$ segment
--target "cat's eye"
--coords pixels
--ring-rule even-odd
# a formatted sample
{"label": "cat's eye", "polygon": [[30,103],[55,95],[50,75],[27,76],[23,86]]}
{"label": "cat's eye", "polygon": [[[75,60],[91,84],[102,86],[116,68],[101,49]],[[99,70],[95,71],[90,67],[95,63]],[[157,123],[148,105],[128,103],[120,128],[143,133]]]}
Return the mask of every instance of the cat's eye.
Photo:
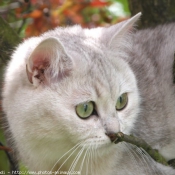
{"label": "cat's eye", "polygon": [[127,93],[123,93],[117,100],[116,106],[116,110],[119,110],[117,111],[124,109],[126,106],[128,102],[128,97]]}
{"label": "cat's eye", "polygon": [[82,103],[76,106],[76,112],[79,117],[83,119],[88,118],[92,114],[94,110],[94,106],[93,102],[89,101],[91,102],[88,102]]}

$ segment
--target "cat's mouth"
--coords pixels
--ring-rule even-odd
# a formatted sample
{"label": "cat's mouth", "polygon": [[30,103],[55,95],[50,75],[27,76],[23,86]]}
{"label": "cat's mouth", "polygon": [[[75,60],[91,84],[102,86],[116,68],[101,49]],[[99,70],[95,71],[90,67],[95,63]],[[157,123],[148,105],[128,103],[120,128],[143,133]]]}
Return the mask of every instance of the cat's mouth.
{"label": "cat's mouth", "polygon": [[83,145],[86,147],[90,147],[88,146],[92,147],[99,148],[109,147],[110,145],[114,145],[113,144],[109,139],[103,138],[96,136],[97,137],[93,137],[86,139]]}

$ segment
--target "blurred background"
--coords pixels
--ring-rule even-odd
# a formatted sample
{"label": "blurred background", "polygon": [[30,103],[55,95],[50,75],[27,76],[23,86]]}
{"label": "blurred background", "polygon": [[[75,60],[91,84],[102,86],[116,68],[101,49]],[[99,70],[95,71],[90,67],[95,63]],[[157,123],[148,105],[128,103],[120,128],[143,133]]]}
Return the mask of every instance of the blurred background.
{"label": "blurred background", "polygon": [[21,37],[28,37],[42,33],[57,26],[64,26],[78,24],[82,25],[84,27],[88,27],[90,28],[100,26],[105,26],[124,20],[130,16],[127,0],[0,0],[0,14]]}
{"label": "blurred background", "polygon": [[[67,26],[76,24],[80,24],[82,27],[86,27],[90,28],[100,26],[108,26],[115,23],[122,21],[130,17],[130,14],[127,0],[0,0],[0,15],[13,29],[21,38],[27,38],[33,36],[37,36],[42,33],[46,31],[54,28],[58,26]],[[8,174],[9,166],[9,162],[6,155],[3,150],[0,149],[0,174],[4,172]],[[2,127],[0,127],[0,142],[6,145],[2,129]],[[0,112],[1,110],[1,104],[0,106]],[[0,118],[0,124],[1,122],[1,116]]]}

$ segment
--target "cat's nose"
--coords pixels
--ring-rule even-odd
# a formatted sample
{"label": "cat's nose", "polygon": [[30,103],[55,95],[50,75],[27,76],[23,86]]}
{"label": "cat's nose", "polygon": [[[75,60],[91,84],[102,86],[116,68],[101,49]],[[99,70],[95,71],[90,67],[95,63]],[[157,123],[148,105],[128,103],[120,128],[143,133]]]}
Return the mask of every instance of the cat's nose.
{"label": "cat's nose", "polygon": [[105,134],[110,138],[111,142],[113,142],[116,138],[116,133],[112,132],[106,132]]}

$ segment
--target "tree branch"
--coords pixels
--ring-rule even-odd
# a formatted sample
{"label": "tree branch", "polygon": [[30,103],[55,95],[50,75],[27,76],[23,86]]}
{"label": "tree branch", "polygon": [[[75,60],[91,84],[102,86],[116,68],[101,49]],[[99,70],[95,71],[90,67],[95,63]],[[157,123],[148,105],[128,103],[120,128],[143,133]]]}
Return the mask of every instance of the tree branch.
{"label": "tree branch", "polygon": [[138,147],[139,147],[145,150],[155,161],[160,163],[164,165],[168,165],[167,161],[165,159],[162,155],[159,154],[158,150],[152,149],[150,145],[149,145],[143,140],[139,138],[137,138],[131,135],[129,136],[125,134],[121,133],[123,132],[119,132],[114,135],[116,136],[112,136],[116,138],[115,139],[113,142],[117,144],[117,143],[122,142],[123,142],[123,141],[137,146]]}

